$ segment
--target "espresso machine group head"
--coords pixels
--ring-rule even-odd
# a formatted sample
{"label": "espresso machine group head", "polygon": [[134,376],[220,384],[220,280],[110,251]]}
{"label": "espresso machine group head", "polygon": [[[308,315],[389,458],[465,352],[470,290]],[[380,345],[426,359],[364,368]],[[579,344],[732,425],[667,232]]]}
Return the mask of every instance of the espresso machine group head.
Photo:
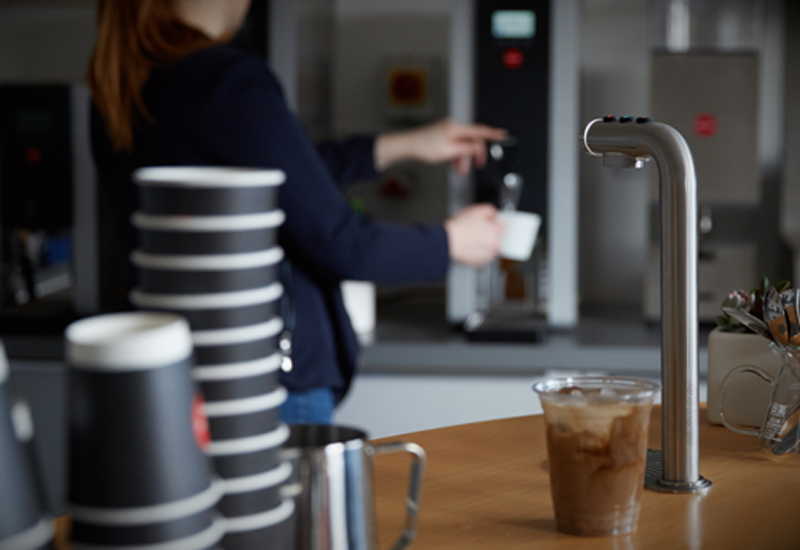
{"label": "espresso machine group head", "polygon": [[476,202],[486,202],[494,204],[500,211],[514,211],[518,207],[524,184],[524,178],[516,166],[516,160],[518,148],[518,139],[514,136],[509,136],[503,140],[488,143],[488,154],[486,166],[476,175]]}

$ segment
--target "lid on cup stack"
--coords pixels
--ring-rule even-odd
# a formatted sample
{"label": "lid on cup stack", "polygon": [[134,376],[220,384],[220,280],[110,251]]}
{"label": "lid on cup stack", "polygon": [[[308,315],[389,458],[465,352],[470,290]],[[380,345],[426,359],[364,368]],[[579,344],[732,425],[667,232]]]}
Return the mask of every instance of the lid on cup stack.
{"label": "lid on cup stack", "polygon": [[255,168],[237,167],[179,166],[158,166],[137,169],[133,174],[133,179],[138,185],[151,186],[209,188],[273,187],[280,185],[285,181],[284,171]]}

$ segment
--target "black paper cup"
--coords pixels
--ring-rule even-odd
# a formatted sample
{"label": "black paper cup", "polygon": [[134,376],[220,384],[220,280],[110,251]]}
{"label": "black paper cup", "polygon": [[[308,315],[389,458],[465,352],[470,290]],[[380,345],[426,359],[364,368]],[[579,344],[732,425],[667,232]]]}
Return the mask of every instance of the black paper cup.
{"label": "black paper cup", "polygon": [[286,400],[288,393],[285,388],[280,387],[269,393],[245,398],[225,401],[207,402],[205,406],[205,412],[208,420],[211,436],[213,441],[244,438],[270,432],[279,426],[279,408]]}
{"label": "black paper cup", "polygon": [[284,499],[278,506],[270,510],[256,514],[226,519],[226,527],[227,533],[221,544],[227,550],[250,550],[256,548],[294,548],[294,523],[290,520],[294,512],[295,507],[293,499]]}
{"label": "black paper cup", "polygon": [[94,524],[99,517],[151,517],[155,510],[164,512],[163,520],[174,519],[175,509],[185,512],[187,499],[197,512],[214,504],[209,464],[200,446],[207,444],[208,432],[198,428],[205,426],[201,400],[195,390],[190,371],[192,344],[188,323],[181,317],[164,313],[134,312],[98,316],[78,321],[66,327],[67,360],[70,365],[70,403],[69,430],[70,446],[69,499],[74,519]]}
{"label": "black paper cup", "polygon": [[282,501],[282,487],[292,474],[292,465],[288,462],[283,462],[277,467],[259,474],[228,479],[224,480],[224,494],[218,506],[218,510],[226,517],[247,516],[273,509],[280,505]]}
{"label": "black paper cup", "polygon": [[276,245],[278,229],[285,219],[285,215],[280,209],[256,214],[217,216],[158,216],[138,212],[133,215],[131,221],[138,230],[140,245],[143,252],[161,254],[222,254],[252,252],[268,249]]}
{"label": "black paper cup", "polygon": [[265,287],[233,292],[202,294],[150,294],[137,289],[130,293],[130,301],[140,309],[178,313],[187,319],[193,330],[201,330],[225,328],[256,324],[269,320],[277,314],[279,300],[283,295],[283,286],[276,282]]}
{"label": "black paper cup", "polygon": [[169,541],[194,535],[204,531],[212,525],[214,518],[214,508],[222,495],[223,487],[222,480],[216,479],[202,492],[189,498],[157,505],[141,507],[94,507],[71,505],[68,508],[73,521],[72,539],[81,543],[105,545],[150,544]]}
{"label": "black paper cup", "polygon": [[206,448],[206,454],[212,459],[214,468],[218,475],[225,479],[259,474],[276,467],[282,462],[280,455],[280,448],[289,437],[290,431],[287,425],[281,423],[276,429],[261,435],[238,439],[218,441],[212,441]]}
{"label": "black paper cup", "polygon": [[162,543],[183,539],[204,532],[213,526],[215,517],[218,513],[212,507],[190,515],[173,519],[168,521],[159,521],[152,523],[115,525],[108,523],[88,523],[82,520],[72,519],[71,539],[79,543],[104,546],[117,546],[142,545]]}
{"label": "black paper cup", "polygon": [[53,524],[51,518],[43,517],[33,525],[22,531],[7,538],[0,539],[0,548],[6,549],[25,550],[49,550],[54,533]]}
{"label": "black paper cup", "polygon": [[196,365],[202,365],[247,362],[268,356],[278,351],[278,340],[284,326],[281,317],[275,317],[268,321],[248,326],[200,331],[193,331],[192,335],[195,351]]}
{"label": "black paper cup", "polygon": [[4,348],[0,343],[0,548],[17,548],[25,550],[33,550],[44,546],[51,540],[53,533],[51,523],[43,518],[43,507],[37,492],[35,473],[18,435],[19,426],[12,422],[7,380],[9,375],[9,370]]}
{"label": "black paper cup", "polygon": [[120,527],[116,529],[89,525],[73,520],[70,546],[71,550],[97,550],[101,548],[124,550],[203,550],[215,548],[225,533],[226,521],[217,513],[208,511],[183,521],[177,521],[164,525],[158,524]]}
{"label": "black paper cup", "polygon": [[282,171],[251,168],[187,166],[147,167],[136,170],[133,174],[133,180],[139,187],[141,210],[148,214],[183,215],[221,215],[258,213],[274,210],[277,204],[279,186],[284,182],[285,176]]}
{"label": "black paper cup", "polygon": [[168,294],[229,292],[259,288],[272,284],[279,278],[278,268],[284,256],[283,250],[278,246],[263,251],[237,254],[189,255],[172,255],[150,254],[136,250],[131,255],[131,261],[138,269],[141,290],[147,293]]}
{"label": "black paper cup", "polygon": [[192,372],[192,376],[199,384],[205,398],[206,402],[223,401],[250,397],[265,394],[273,391],[280,386],[279,379],[281,362],[283,357],[280,352],[275,352],[267,357],[247,362],[200,366],[195,367]]}

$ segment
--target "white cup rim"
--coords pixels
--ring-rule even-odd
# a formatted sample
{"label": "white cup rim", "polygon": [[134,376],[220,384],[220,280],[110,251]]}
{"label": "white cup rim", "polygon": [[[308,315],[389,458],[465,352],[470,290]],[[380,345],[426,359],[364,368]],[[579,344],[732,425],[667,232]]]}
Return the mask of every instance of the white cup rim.
{"label": "white cup rim", "polygon": [[264,267],[278,264],[284,257],[283,248],[276,246],[262,251],[233,254],[179,255],[155,254],[147,253],[140,250],[134,250],[130,257],[132,263],[137,267],[161,270],[180,271],[229,271]]}
{"label": "white cup rim", "polygon": [[222,539],[226,531],[226,519],[217,514],[214,514],[211,525],[198,533],[182,538],[166,542],[138,545],[103,546],[103,545],[88,544],[71,541],[70,546],[72,550],[104,550],[110,548],[117,550],[200,550],[212,547]]}
{"label": "white cup rim", "polygon": [[292,476],[293,468],[290,462],[284,461],[276,467],[267,471],[253,475],[227,478],[223,480],[223,490],[224,494],[237,494],[255,491],[275,486],[281,484]]}
{"label": "white cup rim", "polygon": [[229,416],[235,416],[270,410],[278,407],[284,403],[288,396],[288,391],[283,387],[278,387],[270,393],[239,399],[220,401],[208,401],[204,403],[204,410],[207,418],[217,418]]}
{"label": "white cup rim", "polygon": [[287,441],[290,435],[290,430],[287,424],[281,423],[276,429],[259,435],[242,438],[214,441],[206,445],[204,450],[206,455],[216,457],[239,455],[254,452],[266,450],[278,447]]}
{"label": "white cup rim", "polygon": [[217,188],[222,189],[260,187],[275,187],[285,182],[285,174],[282,170],[241,167],[182,166],[152,166],[137,169],[133,174],[133,180],[136,184],[144,186],[197,188]]}
{"label": "white cup rim", "polygon": [[239,516],[227,518],[226,523],[226,528],[229,533],[234,533],[258,530],[279,524],[291,517],[295,509],[294,499],[285,498],[279,506],[270,510],[256,514],[244,516]]}
{"label": "white cup rim", "polygon": [[179,500],[148,506],[116,508],[108,507],[95,507],[72,504],[68,505],[69,512],[74,519],[90,524],[98,525],[123,526],[143,525],[184,518],[201,512],[210,508],[216,504],[223,494],[224,484],[220,478],[213,477],[208,487],[196,494]]}
{"label": "white cup rim", "polygon": [[1,541],[3,550],[30,550],[42,547],[51,540],[54,534],[54,530],[52,520],[48,517],[42,517],[37,523],[21,532],[15,534]]}
{"label": "white cup rim", "polygon": [[207,346],[215,346],[239,344],[261,340],[277,336],[283,330],[284,324],[281,317],[276,316],[266,322],[238,327],[197,331],[192,332],[191,336],[193,344],[200,347]]}
{"label": "white cup rim", "polygon": [[280,350],[266,357],[251,361],[211,365],[195,366],[192,370],[192,375],[195,380],[203,382],[208,381],[226,381],[252,377],[277,371],[282,363],[283,355]]}
{"label": "white cup rim", "polygon": [[158,215],[135,212],[131,217],[131,223],[139,229],[155,231],[186,232],[230,232],[267,229],[279,227],[285,220],[285,213],[279,209],[252,214],[209,216],[190,216]]}
{"label": "white cup rim", "polygon": [[132,303],[143,308],[158,308],[176,310],[231,309],[274,302],[283,296],[283,287],[281,283],[275,282],[263,287],[239,291],[201,294],[159,294],[149,293],[136,289],[132,290],[129,296]]}
{"label": "white cup rim", "polygon": [[182,317],[169,313],[139,311],[99,315],[75,321],[67,327],[65,332],[67,361],[73,368],[103,371],[132,371],[165,367],[187,359],[192,354],[192,341],[188,322]]}

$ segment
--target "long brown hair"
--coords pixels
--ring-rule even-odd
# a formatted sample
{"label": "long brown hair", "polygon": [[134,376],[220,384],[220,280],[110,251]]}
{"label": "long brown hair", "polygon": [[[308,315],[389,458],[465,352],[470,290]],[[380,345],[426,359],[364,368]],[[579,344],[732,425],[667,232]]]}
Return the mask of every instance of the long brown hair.
{"label": "long brown hair", "polygon": [[200,31],[184,24],[177,19],[171,7],[173,0],[98,0],[98,36],[90,62],[87,77],[93,101],[105,120],[109,136],[115,149],[131,151],[133,145],[134,125],[142,122],[151,123],[155,122],[143,103],[141,92],[153,69],[157,66],[177,60],[193,52],[218,43]]}

